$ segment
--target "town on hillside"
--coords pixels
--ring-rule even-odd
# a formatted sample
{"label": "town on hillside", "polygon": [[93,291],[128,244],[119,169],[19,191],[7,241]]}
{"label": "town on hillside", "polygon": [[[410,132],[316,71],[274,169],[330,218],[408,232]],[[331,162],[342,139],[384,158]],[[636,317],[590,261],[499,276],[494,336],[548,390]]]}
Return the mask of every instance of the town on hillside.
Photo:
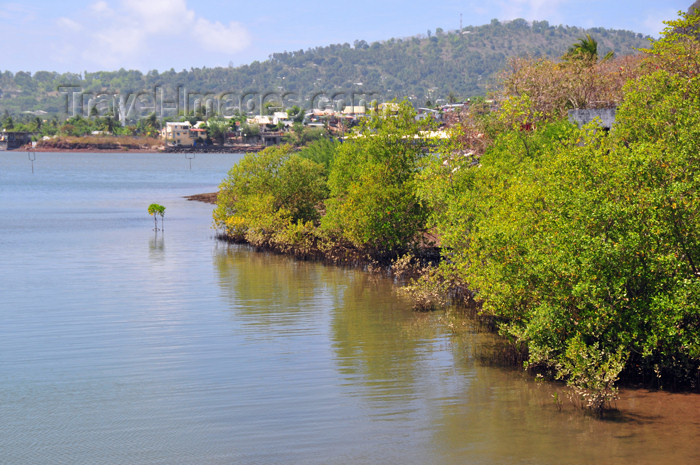
{"label": "town on hillside", "polygon": [[[390,116],[398,111],[400,104],[392,102],[368,105],[357,105],[320,108],[304,111],[295,106],[284,111],[278,108],[265,109],[258,114],[239,115],[228,117],[207,117],[202,113],[161,121],[153,115],[139,120],[134,124],[121,125],[119,119],[110,116],[96,117],[73,116],[62,123],[36,118],[32,128],[22,124],[13,124],[12,116],[6,116],[0,136],[0,150],[46,150],[97,149],[167,151],[257,151],[269,146],[284,144],[302,146],[319,139],[328,138],[342,141],[363,119],[375,114]],[[471,105],[472,99],[459,103],[442,103],[429,108],[418,108],[416,119],[431,118],[439,123],[441,133],[435,133],[431,137],[446,137],[445,128],[453,124],[458,113]]]}

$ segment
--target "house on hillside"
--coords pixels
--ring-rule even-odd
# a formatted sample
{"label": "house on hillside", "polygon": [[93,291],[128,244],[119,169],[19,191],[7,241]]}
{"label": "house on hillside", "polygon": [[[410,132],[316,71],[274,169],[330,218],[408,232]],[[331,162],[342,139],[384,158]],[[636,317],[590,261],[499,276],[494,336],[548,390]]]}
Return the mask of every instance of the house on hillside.
{"label": "house on hillside", "polygon": [[343,115],[354,116],[364,116],[366,113],[366,108],[363,104],[359,106],[347,106],[342,110]]}
{"label": "house on hillside", "polygon": [[198,145],[204,142],[207,138],[207,128],[196,127],[195,128],[191,128],[189,132],[189,136],[191,140],[192,145]]}
{"label": "house on hillside", "polygon": [[400,110],[400,106],[398,103],[392,102],[386,102],[384,103],[379,103],[378,108],[379,112],[386,115],[391,114],[396,114]]}
{"label": "house on hillside", "polygon": [[271,115],[255,115],[247,119],[247,123],[261,126],[270,125],[278,125],[280,122],[285,124],[288,120],[288,112],[275,112]]}
{"label": "house on hillside", "polygon": [[189,146],[196,145],[198,140],[207,140],[207,131],[205,122],[198,122],[193,126],[190,122],[186,121],[184,122],[166,122],[165,125],[161,131],[161,136],[164,140],[166,145],[180,145]]}
{"label": "house on hillside", "polygon": [[416,116],[416,120],[419,121],[431,118],[435,121],[442,121],[442,114],[437,110],[429,108],[418,108],[418,112]]}
{"label": "house on hillside", "polygon": [[261,126],[268,125],[272,124],[272,120],[270,116],[262,115],[254,115],[246,120],[247,124],[252,125],[256,125]]}
{"label": "house on hillside", "polygon": [[277,124],[281,123],[285,124],[288,122],[292,123],[289,121],[289,117],[287,112],[274,112],[273,117],[273,124]]}
{"label": "house on hillside", "polygon": [[188,121],[183,122],[166,122],[161,131],[161,136],[164,140],[166,145],[192,145],[192,141],[190,137],[190,130],[192,126]]}

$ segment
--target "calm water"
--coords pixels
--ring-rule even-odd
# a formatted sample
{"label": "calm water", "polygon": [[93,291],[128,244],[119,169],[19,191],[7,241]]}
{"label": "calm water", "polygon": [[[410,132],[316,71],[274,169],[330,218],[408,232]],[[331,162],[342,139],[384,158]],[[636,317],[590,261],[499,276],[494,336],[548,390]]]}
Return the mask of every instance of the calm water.
{"label": "calm water", "polygon": [[[618,404],[623,414],[612,421],[595,420],[565,405],[561,412],[551,397],[560,387],[538,383],[515,372],[482,365],[477,361],[493,340],[475,330],[459,340],[451,337],[439,322],[441,315],[415,313],[393,293],[391,282],[359,272],[294,261],[219,243],[212,237],[210,205],[183,200],[184,195],[213,191],[239,155],[199,155],[190,163],[180,154],[37,154],[33,173],[26,153],[0,153],[0,463],[5,464],[479,464],[700,463],[700,404],[697,397],[629,391]],[[166,205],[165,231],[156,235],[146,207],[153,202]]]}

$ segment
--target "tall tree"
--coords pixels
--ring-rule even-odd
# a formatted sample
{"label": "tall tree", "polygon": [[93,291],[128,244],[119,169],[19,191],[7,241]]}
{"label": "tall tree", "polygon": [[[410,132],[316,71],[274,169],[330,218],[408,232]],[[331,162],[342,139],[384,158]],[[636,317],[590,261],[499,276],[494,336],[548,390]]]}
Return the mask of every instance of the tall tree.
{"label": "tall tree", "polygon": [[[595,64],[598,60],[598,42],[589,35],[588,33],[585,38],[582,38],[576,43],[571,46],[563,57],[566,61],[579,60],[588,61]],[[603,61],[610,59],[613,55],[612,50],[603,57]]]}

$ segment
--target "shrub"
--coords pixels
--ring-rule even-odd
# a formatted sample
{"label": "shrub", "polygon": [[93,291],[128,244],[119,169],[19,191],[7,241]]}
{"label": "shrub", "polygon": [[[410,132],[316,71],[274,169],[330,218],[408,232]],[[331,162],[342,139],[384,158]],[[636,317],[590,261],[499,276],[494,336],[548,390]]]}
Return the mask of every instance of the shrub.
{"label": "shrub", "polygon": [[311,143],[302,149],[298,154],[303,158],[308,159],[322,165],[326,170],[326,174],[329,171],[339,145],[338,143],[326,138],[323,138]]}
{"label": "shrub", "polygon": [[230,170],[226,179],[222,182],[214,214],[214,221],[216,226],[223,229],[226,234],[235,239],[247,240],[256,245],[270,244],[276,234],[299,222],[303,223],[319,221],[318,207],[326,196],[327,191],[323,174],[324,170],[323,166],[294,154],[290,146],[269,147],[258,153],[248,154]]}
{"label": "shrub", "polygon": [[397,114],[389,117],[376,115],[364,122],[359,131],[347,139],[337,150],[329,175],[330,197],[326,204],[327,212],[321,223],[325,232],[333,237],[350,242],[357,248],[375,252],[380,251],[390,254],[415,242],[424,228],[426,211],[416,198],[414,180],[426,151],[425,141],[420,139],[420,131],[425,128],[424,123],[415,122],[415,113],[409,105],[402,103]]}
{"label": "shrub", "polygon": [[641,75],[641,54],[597,62],[583,60],[575,60],[563,62],[555,62],[545,59],[516,58],[509,61],[509,67],[500,74],[501,98],[528,96],[533,104],[533,109],[544,119],[561,118],[566,116],[567,110],[575,108],[598,108],[615,107],[623,99],[623,86],[627,81]]}

